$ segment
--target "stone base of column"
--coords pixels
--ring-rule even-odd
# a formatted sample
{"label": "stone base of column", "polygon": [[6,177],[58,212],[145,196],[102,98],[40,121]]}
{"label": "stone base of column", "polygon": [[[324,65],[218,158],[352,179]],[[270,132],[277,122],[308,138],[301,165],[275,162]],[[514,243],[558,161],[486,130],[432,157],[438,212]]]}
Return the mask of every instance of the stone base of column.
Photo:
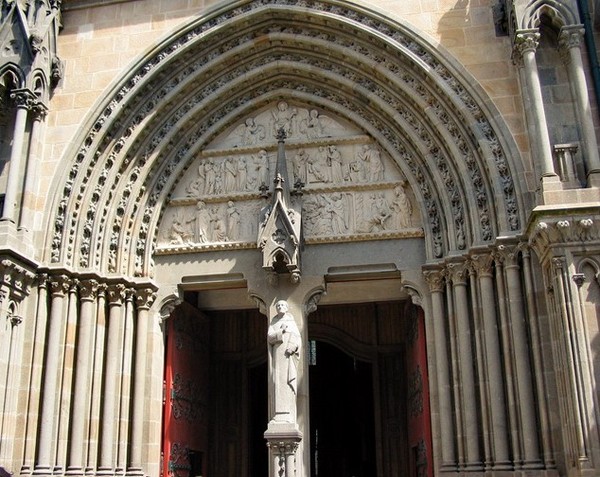
{"label": "stone base of column", "polygon": [[36,466],[33,471],[34,472],[30,475],[39,476],[51,476],[55,474],[60,474],[63,468],[59,467],[40,466]]}
{"label": "stone base of column", "polygon": [[84,469],[83,467],[75,466],[69,466],[66,471],[64,475],[71,476],[82,476],[85,474]]}
{"label": "stone base of column", "polygon": [[302,439],[302,434],[296,423],[291,423],[270,421],[267,430],[264,434],[270,454],[270,461],[272,466],[270,470],[270,477],[296,477],[296,453],[298,446]]}
{"label": "stone base of column", "polygon": [[115,469],[106,467],[99,467],[96,473],[97,476],[111,476],[111,477],[115,475]]}
{"label": "stone base of column", "polygon": [[130,467],[127,471],[125,475],[127,476],[134,477],[142,477],[145,475],[143,469],[140,467]]}

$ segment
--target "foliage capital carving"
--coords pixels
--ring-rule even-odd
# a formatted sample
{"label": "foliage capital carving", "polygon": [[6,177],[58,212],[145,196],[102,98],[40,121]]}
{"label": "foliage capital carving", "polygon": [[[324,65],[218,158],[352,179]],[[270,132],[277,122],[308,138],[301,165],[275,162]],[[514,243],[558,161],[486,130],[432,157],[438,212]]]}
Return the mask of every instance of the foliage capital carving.
{"label": "foliage capital carving", "polygon": [[445,284],[445,274],[443,270],[425,270],[423,274],[431,292],[443,292]]}
{"label": "foliage capital carving", "polygon": [[151,306],[155,300],[157,295],[156,291],[151,288],[144,288],[142,289],[138,289],[136,295],[136,303],[139,310],[148,310]]}

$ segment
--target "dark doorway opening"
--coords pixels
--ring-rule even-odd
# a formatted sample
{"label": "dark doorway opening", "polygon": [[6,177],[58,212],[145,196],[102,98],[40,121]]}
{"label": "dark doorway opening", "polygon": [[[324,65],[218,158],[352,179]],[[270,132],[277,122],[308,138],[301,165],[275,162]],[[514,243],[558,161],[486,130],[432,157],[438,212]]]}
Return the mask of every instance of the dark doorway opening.
{"label": "dark doorway opening", "polygon": [[268,375],[267,363],[266,362],[248,370],[248,384],[249,388],[248,411],[249,418],[248,439],[248,460],[249,476],[264,476],[268,475],[268,450],[263,436],[265,431],[268,420],[268,387],[267,383]]}
{"label": "dark doorway opening", "polygon": [[376,475],[376,464],[373,393],[373,372],[371,364],[352,357],[334,346],[321,341],[311,342],[310,389],[311,457],[311,477],[324,477],[334,475],[360,477],[372,477]]}

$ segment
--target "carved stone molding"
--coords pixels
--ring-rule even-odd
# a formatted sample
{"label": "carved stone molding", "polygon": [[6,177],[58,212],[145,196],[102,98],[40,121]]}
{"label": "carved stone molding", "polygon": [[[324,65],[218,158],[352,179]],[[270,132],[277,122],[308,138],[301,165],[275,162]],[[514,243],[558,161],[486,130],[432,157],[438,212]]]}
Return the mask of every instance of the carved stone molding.
{"label": "carved stone molding", "polygon": [[304,312],[305,316],[309,315],[317,310],[317,306],[322,297],[327,293],[324,287],[318,287],[315,289],[310,291],[305,301],[304,308]]}
{"label": "carved stone molding", "polygon": [[595,212],[590,210],[589,213],[584,212],[577,215],[568,215],[541,217],[531,224],[529,228],[529,246],[534,249],[539,257],[543,257],[553,246],[559,245],[563,247],[575,248],[586,247],[587,251],[591,251],[590,247],[598,248],[600,237],[600,217]]}
{"label": "carved stone molding", "polygon": [[182,303],[182,301],[179,297],[171,296],[161,305],[159,313],[161,322],[163,322],[169,319],[174,309]]}
{"label": "carved stone molding", "polygon": [[[370,118],[368,127],[379,134],[396,161],[403,164],[411,184],[418,189],[431,243],[428,254],[441,258],[449,248],[465,251],[473,235],[484,241],[492,241],[499,218],[490,207],[492,192],[486,184],[503,184],[497,188],[505,204],[501,228],[516,231],[520,226],[518,202],[506,151],[506,137],[500,137],[476,99],[432,48],[370,12],[328,2],[310,2],[310,9],[325,11],[340,31],[334,39],[328,36],[333,56],[342,51],[355,52],[358,58],[377,60],[386,71],[385,76],[348,69],[342,61],[324,61],[309,55],[289,53],[278,56],[277,61],[298,65],[298,80],[283,80],[258,86],[254,91],[243,91],[234,80],[270,66],[275,59],[265,55],[235,65],[218,77],[204,78],[193,74],[207,70],[202,66],[232,51],[231,42],[240,45],[256,45],[255,37],[263,31],[248,31],[235,38],[226,38],[217,27],[243,16],[263,14],[260,9],[268,8],[270,16],[282,19],[268,35],[283,39],[291,31],[299,44],[309,45],[324,37],[319,23],[301,28],[287,24],[293,20],[295,1],[258,1],[228,10],[192,27],[184,34],[167,42],[122,84],[113,98],[108,101],[82,141],[57,202],[55,232],[52,241],[51,261],[141,276],[152,274],[151,257],[157,245],[154,227],[166,197],[195,152],[223,131],[222,118],[231,117],[245,105],[278,92],[291,90],[319,101],[328,101],[361,118]],[[432,88],[415,68],[399,68],[397,57],[384,54],[390,41],[403,55],[418,56],[439,86]],[[453,159],[444,155],[446,137],[451,137],[466,164],[476,197],[468,198]],[[419,108],[411,108],[390,93],[399,87],[430,106],[429,112],[438,118],[440,130],[432,134]],[[372,98],[379,104],[380,117],[364,109],[342,86],[349,82]],[[163,100],[192,81],[198,85],[198,94],[179,106]],[[239,138],[249,148],[264,136],[251,115]],[[302,69],[321,72],[336,83],[334,87],[301,80]],[[215,48],[207,56],[193,57],[197,49],[184,47],[208,37]],[[167,62],[173,67],[174,60],[183,67],[164,81],[158,73]],[[319,111],[312,129],[304,134],[318,141],[320,133]],[[440,203],[447,201],[453,211],[451,220],[442,220]],[[207,98],[213,98],[215,107],[208,118],[200,105]],[[170,114],[154,115],[157,119],[145,120],[159,103]],[[347,30],[347,18],[354,18],[361,35]],[[101,244],[106,242],[102,234],[110,234],[110,254],[103,254]],[[117,111],[130,111],[128,122],[117,121]],[[439,91],[450,91],[453,98],[440,101]],[[168,154],[163,146],[170,141],[179,145]],[[427,170],[435,170],[441,181],[436,185]],[[491,151],[489,165],[481,153],[481,147]],[[386,118],[386,108],[394,110],[398,119]],[[122,207],[112,207],[114,197],[123,198]],[[195,124],[194,130],[182,126],[184,120]],[[140,138],[139,126],[143,121],[145,138]],[[477,207],[477,214],[467,212],[470,207]],[[500,180],[485,177],[490,172]],[[226,89],[228,101],[221,100]],[[475,123],[477,131],[468,128]]]}

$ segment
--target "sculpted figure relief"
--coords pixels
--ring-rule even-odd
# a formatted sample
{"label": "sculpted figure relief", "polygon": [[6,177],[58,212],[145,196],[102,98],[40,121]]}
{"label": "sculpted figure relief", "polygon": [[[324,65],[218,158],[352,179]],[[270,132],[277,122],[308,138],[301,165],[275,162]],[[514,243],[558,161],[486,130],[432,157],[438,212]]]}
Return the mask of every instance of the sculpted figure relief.
{"label": "sculpted figure relief", "polygon": [[297,364],[300,358],[301,342],[301,335],[293,316],[289,311],[288,303],[283,300],[278,300],[275,306],[277,313],[273,318],[268,329],[267,338],[271,360],[272,372],[275,395],[274,404],[275,414],[271,420],[282,422],[295,423],[297,418],[296,398],[297,394]]}
{"label": "sculpted figure relief", "polygon": [[394,190],[394,199],[390,207],[397,213],[397,225],[399,229],[407,228],[411,227],[412,205],[404,189],[404,183],[400,184]]}
{"label": "sculpted figure relief", "polygon": [[[160,231],[161,245],[172,246],[204,245],[218,249],[224,247],[224,242],[250,242],[257,233],[258,221],[246,219],[262,208],[263,195],[272,188],[273,177],[270,168],[275,162],[271,156],[276,144],[275,131],[283,127],[291,141],[287,147],[292,184],[304,184],[294,189],[303,204],[303,227],[306,238],[323,241],[363,234],[381,234],[415,228],[414,213],[407,184],[374,140],[357,128],[335,120],[316,108],[300,106],[294,102],[278,101],[242,119],[228,134],[216,139],[192,167],[186,182],[179,185],[173,195],[172,206]],[[386,179],[394,184],[382,183]]]}
{"label": "sculpted figure relief", "polygon": [[296,108],[290,108],[287,102],[282,101],[278,103],[276,110],[272,111],[273,121],[273,132],[276,136],[278,131],[282,128],[285,130],[287,137],[293,136],[295,131],[295,118],[298,112]]}
{"label": "sculpted figure relief", "polygon": [[230,240],[239,240],[240,224],[240,214],[235,206],[234,201],[229,201],[227,209],[227,238]]}

